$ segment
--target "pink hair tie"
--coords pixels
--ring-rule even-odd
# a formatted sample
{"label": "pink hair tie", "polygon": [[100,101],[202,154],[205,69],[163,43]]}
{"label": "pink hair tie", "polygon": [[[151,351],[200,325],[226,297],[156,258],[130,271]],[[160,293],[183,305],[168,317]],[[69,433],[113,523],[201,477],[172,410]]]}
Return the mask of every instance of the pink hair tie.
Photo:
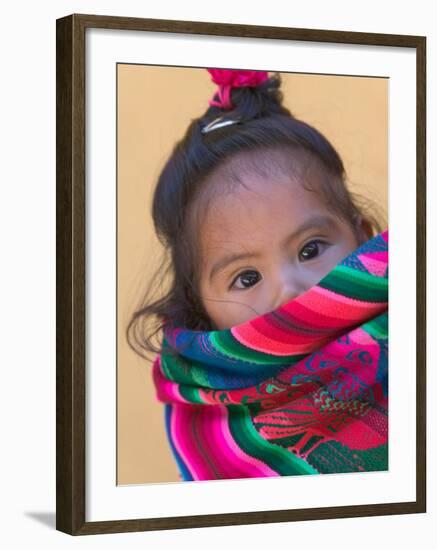
{"label": "pink hair tie", "polygon": [[230,97],[232,88],[241,87],[255,87],[268,79],[268,71],[262,71],[238,70],[218,69],[206,69],[211,74],[213,82],[218,85],[218,89],[215,95],[218,94],[219,102],[214,99],[209,101],[209,105],[218,107],[224,110],[229,110],[233,108],[233,105]]}

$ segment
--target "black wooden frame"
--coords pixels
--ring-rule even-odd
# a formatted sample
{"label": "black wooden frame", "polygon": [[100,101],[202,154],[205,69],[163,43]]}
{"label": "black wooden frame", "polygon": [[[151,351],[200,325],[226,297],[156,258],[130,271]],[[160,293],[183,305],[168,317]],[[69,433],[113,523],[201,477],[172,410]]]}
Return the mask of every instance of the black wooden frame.
{"label": "black wooden frame", "polygon": [[[56,271],[57,343],[56,398],[56,495],[57,499],[56,529],[74,535],[248,524],[414,513],[426,512],[426,37],[420,36],[384,34],[199,22],[147,19],[75,14],[57,20],[56,112],[57,116],[56,167],[57,188],[56,211],[57,266]],[[85,132],[85,32],[87,28],[100,28],[256,38],[403,47],[416,49],[417,119],[416,137],[417,173],[416,181],[417,203],[416,217],[417,223],[417,333],[416,500],[409,502],[286,510],[90,522],[85,522],[85,368]]]}

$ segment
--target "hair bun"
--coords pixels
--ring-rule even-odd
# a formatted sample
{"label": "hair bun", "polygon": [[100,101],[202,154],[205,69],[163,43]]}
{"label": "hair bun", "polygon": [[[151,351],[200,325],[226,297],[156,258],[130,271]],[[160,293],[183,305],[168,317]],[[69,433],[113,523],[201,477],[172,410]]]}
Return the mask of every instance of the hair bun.
{"label": "hair bun", "polygon": [[218,69],[207,69],[210,74],[211,74],[213,82],[219,85],[229,85],[233,87],[252,86],[256,86],[268,79],[268,71],[248,70],[240,70]]}
{"label": "hair bun", "polygon": [[209,104],[220,108],[224,110],[230,110],[234,107],[231,100],[231,92],[232,88],[251,87],[257,87],[268,79],[268,71],[244,70],[216,69],[206,69],[211,74],[213,82],[219,86],[219,87],[214,97],[218,96],[218,101],[214,99],[210,100]]}
{"label": "hair bun", "polygon": [[282,105],[283,96],[280,90],[281,78],[279,73],[273,73],[270,77],[267,71],[250,70],[212,69],[208,68],[211,79],[218,87],[209,103],[209,107],[206,113],[201,118],[203,126],[207,125],[219,117],[223,116],[224,111],[234,119],[244,122],[262,116],[266,116],[274,114],[285,114],[292,117],[291,112]]}

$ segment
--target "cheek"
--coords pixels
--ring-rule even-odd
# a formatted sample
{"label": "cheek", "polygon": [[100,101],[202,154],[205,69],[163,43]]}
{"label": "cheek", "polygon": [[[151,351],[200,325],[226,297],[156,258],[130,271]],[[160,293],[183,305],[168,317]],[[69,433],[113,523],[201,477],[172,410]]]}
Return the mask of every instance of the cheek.
{"label": "cheek", "polygon": [[344,242],[337,246],[332,247],[331,255],[329,255],[329,259],[330,269],[332,269],[338,264],[355,250],[357,246],[355,239],[351,238],[344,241]]}
{"label": "cheek", "polygon": [[354,235],[350,235],[349,239],[346,241],[341,252],[342,256],[342,259],[352,253],[357,247],[358,249],[359,244],[356,239]]}
{"label": "cheek", "polygon": [[234,316],[232,312],[232,308],[229,307],[229,305],[223,302],[216,302],[207,299],[204,303],[204,307],[213,326],[213,330],[222,330],[230,327],[234,322]]}
{"label": "cheek", "polygon": [[220,298],[216,298],[216,302],[212,296],[203,303],[210,320],[217,330],[222,330],[227,329],[245,322],[254,318],[265,311],[259,308],[258,300],[253,295],[250,300],[237,297],[230,297],[227,295]]}
{"label": "cheek", "polygon": [[338,265],[352,250],[350,246],[343,244],[342,245],[332,246],[325,250],[324,254],[320,257],[320,261],[313,263],[309,262],[306,264],[301,264],[303,268],[302,276],[304,285],[306,289],[316,284]]}
{"label": "cheek", "polygon": [[206,281],[200,281],[199,286],[200,299],[203,307],[211,320],[215,323],[217,323],[220,312],[223,310],[224,304],[222,305],[220,301],[224,298],[217,290],[216,286],[210,284]]}

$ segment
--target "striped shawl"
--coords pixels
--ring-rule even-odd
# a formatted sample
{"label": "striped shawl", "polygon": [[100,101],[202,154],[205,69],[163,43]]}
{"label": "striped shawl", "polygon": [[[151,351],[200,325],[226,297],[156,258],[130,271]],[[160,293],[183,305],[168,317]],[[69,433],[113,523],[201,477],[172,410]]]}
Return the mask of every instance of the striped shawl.
{"label": "striped shawl", "polygon": [[165,404],[165,420],[169,443],[183,480],[204,480],[386,470],[388,459],[388,229],[367,241],[344,259],[322,279],[307,291],[275,310],[229,329],[217,331],[193,331],[167,324],[164,328],[162,350],[153,363],[153,377],[158,399]]}

